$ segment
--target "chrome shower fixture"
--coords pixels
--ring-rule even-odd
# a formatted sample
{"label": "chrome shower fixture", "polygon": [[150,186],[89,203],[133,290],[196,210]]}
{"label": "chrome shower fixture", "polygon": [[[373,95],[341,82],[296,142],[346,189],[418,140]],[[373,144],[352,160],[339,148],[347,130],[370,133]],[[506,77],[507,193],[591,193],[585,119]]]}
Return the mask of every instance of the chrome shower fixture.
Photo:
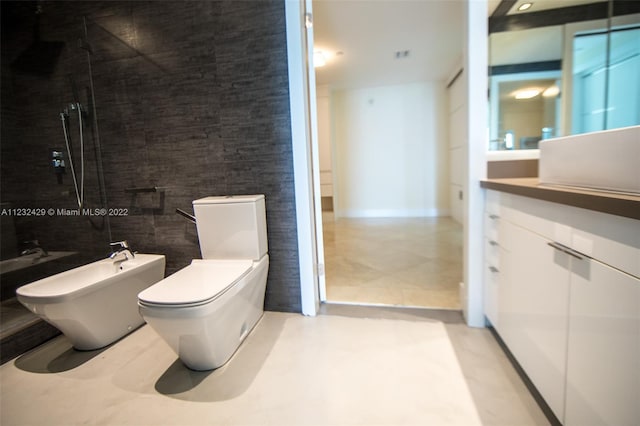
{"label": "chrome shower fixture", "polygon": [[67,117],[69,116],[71,112],[78,113],[86,113],[85,109],[80,102],[74,102],[69,104],[63,109],[62,114],[63,114]]}
{"label": "chrome shower fixture", "polygon": [[[68,161],[71,169],[76,197],[79,209],[82,209],[84,202],[84,167],[85,163],[84,156],[84,139],[83,108],[79,102],[75,102],[69,104],[60,114],[67,153],[68,157]],[[70,117],[70,113],[77,113],[78,121],[79,138],[80,158],[80,176],[76,176],[76,171],[74,165],[73,155],[71,147],[68,123]]]}

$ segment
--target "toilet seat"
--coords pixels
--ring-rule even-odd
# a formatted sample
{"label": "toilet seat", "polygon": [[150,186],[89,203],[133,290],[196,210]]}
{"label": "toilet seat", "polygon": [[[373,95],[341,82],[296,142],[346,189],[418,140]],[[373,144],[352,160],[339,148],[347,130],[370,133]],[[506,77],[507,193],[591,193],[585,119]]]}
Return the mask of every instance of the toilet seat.
{"label": "toilet seat", "polygon": [[211,302],[223,294],[236,283],[249,273],[253,265],[253,260],[206,260],[194,259],[190,265],[180,270],[156,284],[142,291],[138,296],[139,302],[144,305],[149,306],[173,308],[198,306]]}

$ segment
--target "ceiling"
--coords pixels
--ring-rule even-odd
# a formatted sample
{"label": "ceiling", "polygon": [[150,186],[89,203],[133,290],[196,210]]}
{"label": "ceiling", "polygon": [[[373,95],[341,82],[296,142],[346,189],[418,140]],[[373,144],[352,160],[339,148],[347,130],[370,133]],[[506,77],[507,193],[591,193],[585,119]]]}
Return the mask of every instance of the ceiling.
{"label": "ceiling", "polygon": [[[313,0],[313,18],[314,50],[321,50],[327,54],[327,64],[323,67],[316,68],[316,83],[336,89],[369,87],[399,84],[421,81],[446,80],[457,72],[462,60],[463,44],[463,0]],[[517,0],[507,14],[528,13],[555,8],[582,5],[606,0],[532,0],[533,6],[525,12],[518,12],[517,7],[526,0]],[[490,16],[499,4],[501,0],[487,0],[487,15]],[[395,53],[408,51],[408,55],[397,58]]]}
{"label": "ceiling", "polygon": [[[510,9],[507,15],[538,12],[538,11],[575,6],[601,2],[607,0],[518,0]],[[524,11],[518,11],[518,7],[524,3],[532,3],[532,7]]]}
{"label": "ceiling", "polygon": [[[490,34],[489,66],[520,63],[538,62],[554,60],[561,60],[563,56],[563,25],[554,25],[514,31],[497,32]],[[532,7],[523,13],[516,10],[526,0],[517,0],[507,13],[508,15],[539,12],[539,11],[562,7],[578,6],[605,1],[607,0],[528,0],[533,3]]]}
{"label": "ceiling", "polygon": [[[318,85],[328,85],[333,88],[357,88],[410,83],[420,81],[445,80],[456,72],[456,66],[461,62],[463,43],[463,1],[457,0],[313,0],[313,17],[314,49],[328,52],[327,65],[316,69],[316,81]],[[408,55],[395,58],[398,52],[409,51]]]}

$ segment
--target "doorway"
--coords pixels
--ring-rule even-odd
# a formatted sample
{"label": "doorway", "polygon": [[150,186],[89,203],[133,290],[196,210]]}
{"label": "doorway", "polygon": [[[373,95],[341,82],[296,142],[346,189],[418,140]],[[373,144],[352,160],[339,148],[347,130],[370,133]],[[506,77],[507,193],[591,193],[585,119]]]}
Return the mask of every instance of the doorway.
{"label": "doorway", "polygon": [[[315,69],[318,138],[314,140],[321,191],[314,202],[323,207],[321,228],[324,251],[324,283],[320,280],[320,300],[333,303],[372,304],[450,309],[460,309],[459,285],[463,274],[463,234],[460,218],[453,218],[448,113],[446,81],[462,53],[462,39],[457,35],[445,36],[463,24],[459,2],[339,2],[313,1],[314,62],[320,60],[327,64]],[[436,36],[448,39],[453,45],[432,47],[430,42]],[[433,68],[434,56],[438,56],[439,70]],[[433,25],[425,25],[425,19],[432,21]]]}

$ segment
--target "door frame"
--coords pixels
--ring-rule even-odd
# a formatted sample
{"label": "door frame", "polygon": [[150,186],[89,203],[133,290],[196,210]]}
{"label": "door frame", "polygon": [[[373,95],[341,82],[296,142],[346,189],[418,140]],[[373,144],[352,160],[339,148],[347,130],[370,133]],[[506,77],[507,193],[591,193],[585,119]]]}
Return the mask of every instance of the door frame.
{"label": "door frame", "polygon": [[312,142],[313,138],[317,139],[317,124],[315,94],[315,76],[313,72],[313,44],[311,0],[285,0],[285,11],[291,123],[294,178],[294,188],[296,204],[297,233],[300,276],[301,311],[303,315],[316,316],[320,306],[319,284],[324,279],[323,262],[324,254],[322,237],[321,206],[316,206],[315,193],[319,194],[318,153]]}
{"label": "door frame", "polygon": [[[285,11],[287,42],[293,159],[296,203],[298,250],[300,270],[301,311],[303,315],[316,316],[320,305],[319,284],[323,270],[322,217],[320,205],[316,205],[314,195],[319,200],[320,189],[317,144],[314,151],[312,140],[317,137],[315,85],[313,70],[313,37],[306,25],[307,13],[312,13],[311,0],[285,0]],[[465,31],[463,61],[466,92],[465,176],[463,188],[464,196],[464,284],[461,290],[464,316],[469,326],[484,327],[483,290],[483,239],[482,222],[484,207],[484,194],[480,187],[480,181],[486,177],[486,152],[488,145],[487,135],[488,43],[487,0],[465,0],[464,11]]]}

